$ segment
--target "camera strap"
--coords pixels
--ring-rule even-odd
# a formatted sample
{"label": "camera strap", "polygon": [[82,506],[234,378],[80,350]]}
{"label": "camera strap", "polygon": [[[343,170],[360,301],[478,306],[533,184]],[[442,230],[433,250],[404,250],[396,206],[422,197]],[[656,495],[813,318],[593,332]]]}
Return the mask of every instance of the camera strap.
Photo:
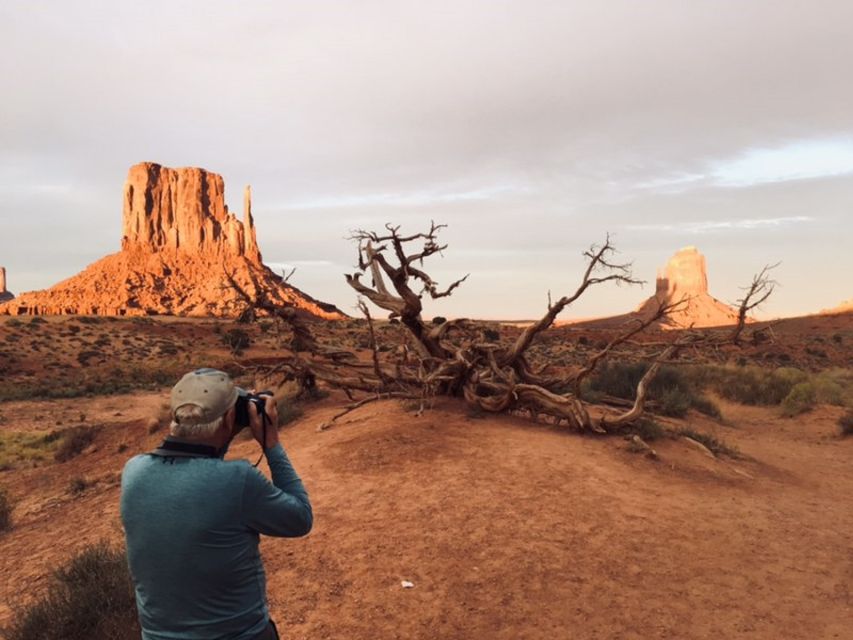
{"label": "camera strap", "polygon": [[261,455],[257,461],[253,466],[258,467],[260,463],[264,456],[263,450],[266,439],[266,435],[267,423],[269,421],[269,417],[267,416],[266,412],[261,413],[262,425],[262,443],[261,445],[262,451]]}

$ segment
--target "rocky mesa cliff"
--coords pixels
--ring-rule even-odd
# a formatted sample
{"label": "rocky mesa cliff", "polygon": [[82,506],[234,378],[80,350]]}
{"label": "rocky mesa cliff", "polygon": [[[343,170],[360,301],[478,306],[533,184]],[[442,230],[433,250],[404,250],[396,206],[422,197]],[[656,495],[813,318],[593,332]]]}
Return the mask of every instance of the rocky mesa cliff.
{"label": "rocky mesa cliff", "polygon": [[12,314],[173,315],[229,317],[239,314],[244,305],[228,279],[228,275],[251,296],[263,295],[271,303],[298,309],[319,318],[336,319],[345,317],[336,307],[316,300],[289,284],[262,263],[251,207],[251,188],[246,186],[241,221],[225,205],[223,178],[219,175],[200,168],[173,169],[145,161],[130,168],[124,188],[121,251],[103,258],[76,275],[46,290],[26,293],[0,306],[0,313]]}

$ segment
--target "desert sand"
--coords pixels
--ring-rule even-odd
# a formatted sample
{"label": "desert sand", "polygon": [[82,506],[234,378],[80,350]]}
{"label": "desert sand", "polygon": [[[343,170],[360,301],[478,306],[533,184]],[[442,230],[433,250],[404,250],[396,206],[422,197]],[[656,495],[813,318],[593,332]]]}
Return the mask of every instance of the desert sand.
{"label": "desert sand", "polygon": [[[716,436],[741,452],[738,456],[712,456],[680,438],[654,441],[657,458],[635,453],[622,437],[588,437],[519,417],[473,414],[458,400],[441,400],[418,417],[411,405],[394,400],[367,405],[320,432],[317,427],[339,410],[345,398],[336,393],[302,406],[303,414],[281,429],[282,439],[311,495],[317,522],[308,538],[263,540],[272,613],[289,638],[846,638],[853,623],[853,574],[852,439],[839,437],[836,422],[844,409],[824,405],[796,418],[780,418],[775,408],[746,407],[719,400],[726,423],[692,412],[684,420],[661,418],[668,427],[684,425]],[[118,507],[120,471],[127,457],[153,448],[163,436],[163,409],[169,385],[152,383],[154,389],[88,397],[13,400],[0,404],[1,432],[44,432],[82,424],[100,427],[93,444],[71,461],[20,464],[0,472],[0,481],[14,501],[13,528],[0,536],[0,625],[48,585],[51,570],[88,544],[103,540],[122,544]],[[5,381],[33,388],[99,368],[97,356],[65,373],[50,362],[73,363],[103,335],[113,338],[125,364],[145,368],[171,361],[194,367],[199,356],[218,366],[231,359],[220,337],[237,326],[198,320],[100,320],[92,325],[69,317],[51,318],[31,329],[0,320],[1,357],[20,356],[28,364],[4,372]],[[817,368],[849,364],[850,350],[830,339],[836,333],[853,340],[849,316],[805,319],[776,327],[779,343],[762,349]],[[276,335],[250,327],[255,341],[241,360],[260,362],[277,352]],[[360,333],[354,324],[326,324],[324,330],[344,341]],[[240,439],[228,456],[256,460],[257,445]],[[802,350],[815,336],[822,340],[826,364]],[[50,353],[31,350],[33,340],[52,343]],[[70,489],[81,478],[85,489]],[[566,328],[547,335],[556,340]]]}

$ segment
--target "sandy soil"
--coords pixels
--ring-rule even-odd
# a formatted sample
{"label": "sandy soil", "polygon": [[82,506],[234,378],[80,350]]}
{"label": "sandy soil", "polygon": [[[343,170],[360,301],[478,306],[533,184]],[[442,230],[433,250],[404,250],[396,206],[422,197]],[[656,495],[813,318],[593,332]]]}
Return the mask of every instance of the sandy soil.
{"label": "sandy soil", "polygon": [[[716,434],[743,452],[743,459],[714,459],[680,440],[655,441],[658,460],[630,452],[624,440],[582,437],[510,417],[475,418],[451,400],[418,417],[394,400],[365,406],[324,432],[315,428],[338,409],[334,396],[311,406],[301,419],[282,429],[283,440],[312,497],[316,516],[314,531],[302,540],[265,539],[263,543],[272,611],[287,638],[494,638],[498,639],[581,638],[853,638],[853,440],[837,437],[838,408],[821,407],[800,419],[780,419],[772,410],[723,405],[732,427],[691,416],[690,425]],[[118,513],[119,473],[127,457],[156,445],[163,433],[149,433],[151,416],[161,410],[165,392],[92,399],[3,403],[1,429],[34,429],[85,411],[87,422],[104,425],[94,445],[82,455],[62,464],[0,472],[0,481],[15,499],[14,528],[0,537],[0,625],[11,614],[10,606],[44,589],[50,569],[86,544],[102,539],[122,542]],[[253,442],[239,442],[230,455],[255,459],[257,451]],[[95,483],[79,495],[69,491],[69,483],[78,476]]]}

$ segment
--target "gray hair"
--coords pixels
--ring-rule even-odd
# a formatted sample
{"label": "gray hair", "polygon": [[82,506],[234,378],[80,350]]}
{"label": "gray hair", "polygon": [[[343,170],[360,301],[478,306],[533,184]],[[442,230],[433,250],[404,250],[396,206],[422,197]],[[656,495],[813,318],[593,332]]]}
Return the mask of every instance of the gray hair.
{"label": "gray hair", "polygon": [[196,421],[204,415],[204,409],[198,405],[192,404],[187,404],[176,408],[170,427],[170,434],[177,437],[192,438],[204,438],[212,436],[218,431],[223,422],[223,416],[218,417],[213,422],[201,423]]}

